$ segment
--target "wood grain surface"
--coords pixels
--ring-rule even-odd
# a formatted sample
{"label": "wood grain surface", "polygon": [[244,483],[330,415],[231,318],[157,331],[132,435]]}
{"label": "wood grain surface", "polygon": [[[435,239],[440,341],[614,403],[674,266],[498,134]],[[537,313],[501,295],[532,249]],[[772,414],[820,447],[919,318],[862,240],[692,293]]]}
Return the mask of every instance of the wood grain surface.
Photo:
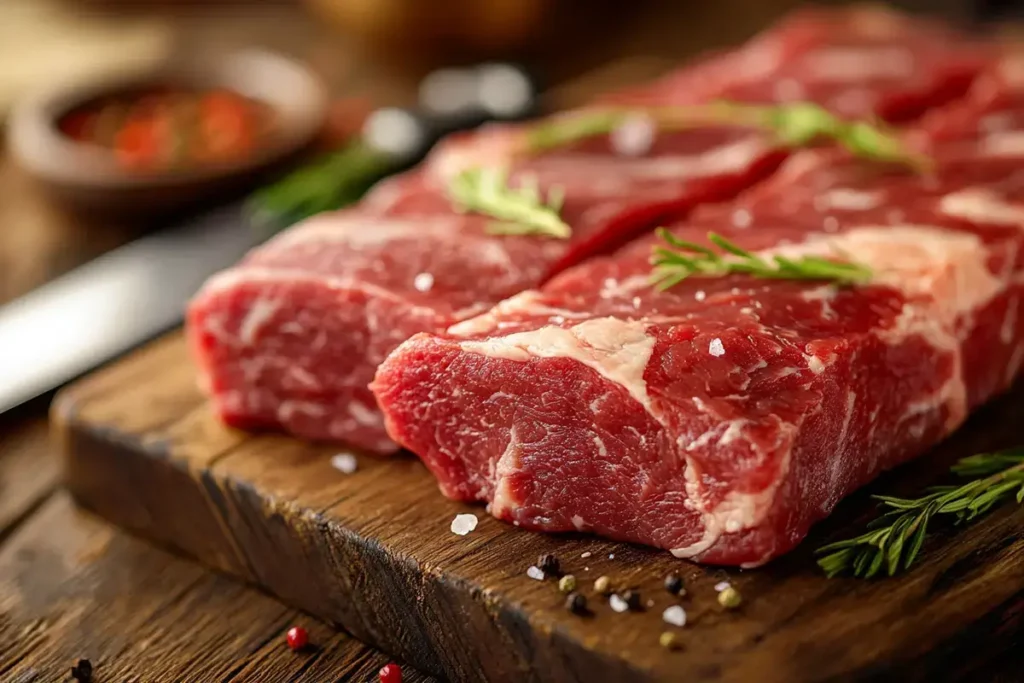
{"label": "wood grain surface", "polygon": [[[58,488],[59,463],[49,442],[44,418],[6,415],[0,422],[0,681],[7,683],[47,683],[65,681],[74,661],[87,657],[94,666],[94,683],[238,683],[245,681],[254,683],[375,681],[378,669],[389,661],[389,657],[272,598],[126,534],[87,512],[75,509],[68,495]],[[293,624],[307,628],[313,648],[295,654],[286,647],[284,635]],[[435,680],[406,667],[404,681],[424,683]]]}
{"label": "wood grain surface", "polygon": [[[955,457],[1019,441],[1024,414],[1024,387],[990,405],[939,450],[887,476],[847,502],[794,553],[765,568],[745,572],[697,567],[662,552],[575,535],[551,536],[524,532],[490,518],[482,509],[446,501],[423,466],[409,455],[382,460],[359,456],[359,469],[348,476],[331,468],[332,447],[310,445],[281,435],[250,435],[218,425],[199,393],[182,338],[176,333],[67,390],[56,401],[54,415],[64,447],[69,487],[82,504],[141,534],[176,547],[217,568],[247,580],[426,670],[454,681],[669,681],[996,680],[998,670],[1020,679],[1024,657],[1024,508],[1007,506],[966,530],[944,530],[926,544],[920,565],[905,576],[878,581],[823,578],[809,553],[824,540],[855,532],[872,512],[868,492],[911,493],[941,478]],[[585,619],[566,612],[554,581],[534,581],[524,574],[540,553],[555,553],[589,596],[593,614]],[[659,646],[663,609],[677,601],[660,586],[670,569],[684,574],[689,594],[681,600],[690,623],[677,633],[683,649],[672,653]],[[593,591],[592,581],[606,574],[618,588],[637,588],[653,605],[640,613],[615,614]],[[714,585],[728,579],[745,596],[742,609],[726,613],[716,603]],[[453,536],[448,525],[459,512],[476,512],[481,523],[468,537]]]}

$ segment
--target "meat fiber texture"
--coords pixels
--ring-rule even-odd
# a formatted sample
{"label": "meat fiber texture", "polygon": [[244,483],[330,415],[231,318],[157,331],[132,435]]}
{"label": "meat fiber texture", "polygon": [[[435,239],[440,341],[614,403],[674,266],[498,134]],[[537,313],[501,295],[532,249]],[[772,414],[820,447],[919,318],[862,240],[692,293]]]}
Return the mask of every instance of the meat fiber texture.
{"label": "meat fiber texture", "polygon": [[909,121],[937,105],[953,100],[965,94],[979,70],[990,65],[995,49],[992,44],[966,38],[943,23],[910,16],[880,6],[856,5],[838,9],[800,9],[749,41],[742,49],[709,55],[695,65],[671,73],[651,83],[617,92],[600,99],[603,103],[626,105],[690,104],[716,98],[765,103],[783,103],[812,99],[835,113],[850,118],[878,117],[891,122]]}
{"label": "meat fiber texture", "polygon": [[[871,265],[870,284],[842,288],[822,282],[755,279],[747,276],[691,278],[663,293],[649,287],[651,237],[628,246],[619,254],[568,270],[539,291],[527,291],[439,335],[419,334],[403,344],[380,366],[373,386],[393,437],[422,458],[449,498],[487,502],[491,514],[524,528],[552,532],[581,531],[670,550],[674,555],[712,564],[758,566],[793,548],[844,497],[885,470],[919,454],[961,425],[970,411],[1014,382],[1024,363],[1024,241],[1023,108],[985,111],[972,103],[975,119],[957,112],[927,125],[943,132],[931,149],[938,163],[934,176],[874,172],[873,164],[810,152],[792,160],[800,172],[793,187],[778,182],[726,209],[709,210],[671,229],[680,238],[703,242],[710,229],[761,255],[838,255]],[[791,195],[798,213],[782,211]]]}
{"label": "meat fiber texture", "polygon": [[[562,216],[574,229],[570,241],[554,241],[539,237],[498,237],[487,233],[488,218],[454,213],[443,189],[448,178],[468,166],[508,163],[523,129],[499,125],[448,139],[418,170],[382,183],[356,208],[315,217],[254,251],[238,266],[214,277],[194,299],[188,313],[188,334],[206,386],[218,414],[229,424],[245,428],[278,428],[309,439],[342,441],[380,454],[395,451],[368,385],[378,364],[400,343],[418,331],[440,331],[546,279],[589,256],[609,250],[668,218],[683,216],[696,205],[727,198],[768,175],[786,155],[762,132],[726,127],[664,133],[652,137],[643,125],[512,162],[513,184],[532,176],[543,190],[558,186],[566,192]],[[787,45],[786,59],[799,57],[803,45],[821,45],[826,30],[834,39],[845,30],[837,25],[791,21],[769,32],[770,42]],[[774,82],[757,59],[743,58],[744,67],[715,75],[716,92],[704,87],[706,97],[757,82]],[[875,79],[827,83],[822,97],[833,100],[838,88],[864,94],[882,82],[888,97],[896,97],[897,85],[877,75],[885,70],[877,59]],[[919,94],[927,82],[940,100],[949,86],[942,75],[917,74],[917,68],[933,69],[932,60],[911,61],[912,76],[904,79]],[[855,24],[845,45],[851,50],[863,39],[876,51],[885,39],[862,34]],[[902,45],[914,32],[909,28],[892,34],[891,49]],[[913,46],[934,51],[931,27]],[[815,101],[817,80],[802,87],[801,96]],[[665,101],[672,102],[677,90],[665,87]],[[738,51],[764,52],[759,42]]]}

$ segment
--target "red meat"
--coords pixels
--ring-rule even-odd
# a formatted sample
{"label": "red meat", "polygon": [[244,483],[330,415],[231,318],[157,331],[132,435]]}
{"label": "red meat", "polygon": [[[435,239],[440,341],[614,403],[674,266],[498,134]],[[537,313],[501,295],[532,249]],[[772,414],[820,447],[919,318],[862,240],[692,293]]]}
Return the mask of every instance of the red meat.
{"label": "red meat", "polygon": [[[394,450],[368,385],[379,362],[401,342],[421,330],[438,332],[544,280],[587,257],[607,251],[668,218],[683,216],[697,204],[725,199],[767,175],[785,156],[765,135],[733,127],[658,134],[647,148],[642,133],[623,149],[620,138],[603,137],[529,157],[513,164],[513,185],[532,175],[545,193],[555,186],[565,189],[564,219],[574,228],[571,241],[555,241],[539,237],[497,237],[486,233],[487,219],[453,212],[442,188],[451,174],[470,165],[507,163],[521,129],[503,126],[454,137],[441,145],[421,169],[381,184],[358,208],[314,218],[256,250],[238,266],[213,278],[192,302],[188,314],[188,334],[217,413],[229,424],[249,428],[280,428],[303,437],[344,441],[382,454]],[[899,79],[883,78],[881,60],[875,59],[875,75],[867,81],[825,82],[815,76],[801,87],[804,98],[834,103],[842,91],[870,93],[880,86],[879,105],[897,100],[902,82],[921,104],[945,98],[951,84],[981,61],[970,47],[950,35],[925,23],[919,32],[901,18],[898,31],[865,33],[859,14],[842,11],[841,21],[792,19],[727,59],[759,62],[767,44],[785,47],[775,64],[755,78],[747,70],[714,72],[714,88],[701,91],[704,98],[732,91],[739,100],[774,81],[772,74],[825,40],[844,36],[845,49],[874,51],[906,46],[921,59],[912,59],[910,76],[899,62]],[[679,90],[678,81],[659,88],[663,102],[672,102]],[[936,57],[937,45],[953,54],[954,70]],[[796,69],[787,75],[800,84],[808,72]],[[886,104],[878,112],[896,111]]]}
{"label": "red meat", "polygon": [[[373,386],[394,439],[420,456],[450,498],[487,501],[491,514],[525,528],[546,531],[582,531],[668,549],[678,556],[716,564],[757,566],[791,549],[845,496],[887,469],[920,454],[959,426],[972,409],[1013,383],[1024,363],[1024,176],[1016,172],[1024,158],[1024,126],[992,128],[953,110],[944,126],[935,118],[926,127],[944,132],[930,149],[938,165],[934,175],[878,173],[875,164],[810,153],[781,175],[795,182],[773,182],[729,209],[710,210],[672,228],[680,238],[704,242],[709,229],[761,254],[822,255],[861,261],[874,269],[870,284],[840,288],[823,282],[761,279],[744,276],[692,278],[663,293],[650,288],[648,260],[654,237],[629,245],[620,254],[569,269],[539,291],[527,291],[441,334],[419,334],[403,344],[380,366]],[[1015,121],[1021,111],[971,103],[975,115]]]}

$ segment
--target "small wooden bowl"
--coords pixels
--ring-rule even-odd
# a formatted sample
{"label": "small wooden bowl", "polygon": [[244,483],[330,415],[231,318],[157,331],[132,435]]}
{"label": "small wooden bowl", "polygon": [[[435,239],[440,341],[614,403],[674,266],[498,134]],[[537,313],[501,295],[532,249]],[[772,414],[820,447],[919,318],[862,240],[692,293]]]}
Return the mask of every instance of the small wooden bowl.
{"label": "small wooden bowl", "polygon": [[[138,216],[169,212],[241,187],[253,180],[259,171],[294,154],[310,143],[323,127],[328,109],[328,95],[319,80],[306,68],[286,58],[264,51],[244,51],[216,60],[196,57],[169,63],[148,72],[47,89],[19,103],[10,114],[7,145],[19,163],[59,200],[77,208],[107,214]],[[275,130],[253,153],[238,161],[157,172],[136,173],[121,166],[110,150],[70,139],[57,126],[66,113],[103,97],[144,89],[152,85],[203,89],[226,88],[268,105],[275,113]]]}

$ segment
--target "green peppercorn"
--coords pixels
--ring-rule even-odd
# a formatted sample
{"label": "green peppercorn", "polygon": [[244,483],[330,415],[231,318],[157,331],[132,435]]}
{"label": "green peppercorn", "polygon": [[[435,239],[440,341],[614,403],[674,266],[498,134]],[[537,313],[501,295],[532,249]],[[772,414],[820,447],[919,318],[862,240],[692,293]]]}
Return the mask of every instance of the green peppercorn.
{"label": "green peppercorn", "polygon": [[570,593],[576,590],[577,582],[573,574],[567,574],[562,576],[558,585],[560,591],[564,593]]}
{"label": "green peppercorn", "polygon": [[718,593],[718,601],[721,606],[727,609],[734,609],[740,606],[742,602],[742,597],[738,591],[730,585]]}
{"label": "green peppercorn", "polygon": [[659,643],[663,648],[671,650],[676,650],[682,647],[676,634],[672,632],[667,631],[662,633],[659,638]]}

